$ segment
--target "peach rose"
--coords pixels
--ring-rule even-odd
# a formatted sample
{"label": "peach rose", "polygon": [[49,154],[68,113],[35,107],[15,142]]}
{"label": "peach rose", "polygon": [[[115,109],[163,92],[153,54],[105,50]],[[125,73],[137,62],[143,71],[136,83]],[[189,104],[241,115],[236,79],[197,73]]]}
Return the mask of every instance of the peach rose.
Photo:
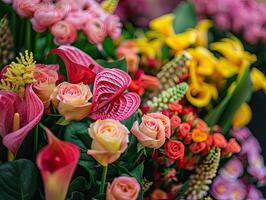
{"label": "peach rose", "polygon": [[51,33],[53,34],[55,43],[59,45],[64,45],[73,43],[76,40],[77,34],[75,27],[71,24],[65,21],[59,21],[51,27]]}
{"label": "peach rose", "polygon": [[13,8],[17,11],[18,15],[22,16],[23,17],[31,17],[34,13],[38,6],[40,2],[40,0],[14,0],[13,3]]}
{"label": "peach rose", "polygon": [[139,58],[137,54],[128,54],[124,56],[126,57],[125,58],[127,62],[128,71],[131,73],[133,73],[137,71],[139,63]]}
{"label": "peach rose", "polygon": [[80,120],[86,117],[90,111],[91,103],[87,103],[92,96],[92,94],[88,85],[84,85],[83,83],[77,84],[72,84],[67,82],[63,82],[57,86],[51,96],[53,104],[56,106],[60,114],[65,117],[66,120]]}
{"label": "peach rose", "polygon": [[159,113],[150,113],[149,116],[154,117],[152,118],[158,119],[163,123],[165,130],[165,136],[169,139],[171,135],[171,123],[169,117],[166,116],[166,115]]}
{"label": "peach rose", "polygon": [[[137,138],[138,140],[143,146],[151,148],[160,148],[165,142],[165,137],[168,131],[165,127],[164,123],[167,124],[169,119],[169,125],[170,123],[169,117],[167,121],[167,119],[162,116],[159,117],[160,113],[149,113],[151,114],[144,115],[142,118],[142,123],[139,125],[137,120],[133,125],[131,131]],[[170,130],[170,124],[169,126],[169,132]],[[168,124],[167,127],[168,129]]]}
{"label": "peach rose", "polygon": [[59,68],[59,65],[43,65],[39,64],[35,66],[34,77],[36,81],[34,84],[33,88],[38,97],[40,98],[46,108],[48,108],[49,107],[51,98],[50,97],[54,90],[56,86],[56,82],[58,79],[58,74],[57,72]]}
{"label": "peach rose", "polygon": [[97,45],[97,44],[101,44],[105,38],[107,34],[106,32],[106,28],[103,21],[101,19],[95,18],[91,18],[86,24],[84,29],[83,29],[88,38],[90,42]]}
{"label": "peach rose", "polygon": [[136,179],[132,177],[121,176],[119,177],[114,179],[111,185],[110,182],[107,187],[106,198],[106,200],[136,200],[139,194],[140,190],[140,186]]}
{"label": "peach rose", "polygon": [[128,142],[129,142],[128,135],[129,132],[127,128],[118,121],[116,120],[110,119],[106,119],[104,120],[97,120],[95,123],[91,124],[90,128],[88,130],[90,136],[93,140],[92,142],[91,149],[86,152],[90,155],[102,165],[105,166],[117,160],[124,151],[126,150]]}

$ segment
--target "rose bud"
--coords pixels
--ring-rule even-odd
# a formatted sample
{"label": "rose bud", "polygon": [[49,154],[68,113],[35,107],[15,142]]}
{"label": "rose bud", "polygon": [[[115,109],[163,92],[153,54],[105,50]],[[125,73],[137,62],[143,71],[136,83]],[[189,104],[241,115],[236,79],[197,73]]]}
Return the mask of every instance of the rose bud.
{"label": "rose bud", "polygon": [[169,140],[164,146],[164,152],[167,156],[169,158],[173,160],[182,159],[184,157],[185,147],[182,142],[174,140]]}
{"label": "rose bud", "polygon": [[189,146],[189,149],[192,153],[196,154],[201,152],[205,149],[206,145],[204,142],[196,142],[198,143],[194,143]]}
{"label": "rose bud", "polygon": [[110,119],[106,119],[104,120],[97,120],[95,123],[91,124],[90,129],[89,127],[88,132],[90,136],[93,140],[91,145],[91,149],[87,151],[88,155],[90,155],[102,165],[105,166],[117,160],[124,151],[126,150],[128,142],[129,142],[128,138],[128,134],[129,132],[127,128],[118,121],[116,120]]}
{"label": "rose bud", "polygon": [[101,20],[97,18],[93,18],[89,20],[88,21],[86,24],[84,29],[83,30],[87,36],[90,42],[97,45],[102,43],[105,38],[107,34],[106,32],[106,28],[102,20]]}
{"label": "rose bud", "polygon": [[55,43],[59,45],[64,45],[73,43],[76,40],[77,34],[75,27],[71,24],[65,21],[59,21],[51,27],[51,33],[53,34]]}
{"label": "rose bud", "polygon": [[213,146],[223,148],[225,148],[227,144],[227,142],[224,136],[220,133],[216,133],[214,134],[213,135]]}

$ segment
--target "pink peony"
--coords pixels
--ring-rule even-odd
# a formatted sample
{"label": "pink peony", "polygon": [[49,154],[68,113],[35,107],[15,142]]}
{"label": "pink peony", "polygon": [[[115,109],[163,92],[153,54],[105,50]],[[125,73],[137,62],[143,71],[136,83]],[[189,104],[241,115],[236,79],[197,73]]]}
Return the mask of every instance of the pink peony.
{"label": "pink peony", "polygon": [[73,43],[76,40],[77,34],[75,27],[71,24],[65,21],[59,21],[51,27],[51,33],[53,34],[55,43],[59,45],[64,45]]}

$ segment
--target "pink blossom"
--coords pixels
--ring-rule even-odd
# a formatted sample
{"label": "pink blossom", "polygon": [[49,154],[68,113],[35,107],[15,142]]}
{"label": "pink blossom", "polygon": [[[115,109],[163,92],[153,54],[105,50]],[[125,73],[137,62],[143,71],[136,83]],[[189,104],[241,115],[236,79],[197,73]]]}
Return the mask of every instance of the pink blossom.
{"label": "pink blossom", "polygon": [[107,33],[112,37],[110,38],[116,39],[120,36],[121,32],[121,28],[122,24],[121,25],[120,21],[119,17],[118,17],[114,15],[109,15],[105,20],[105,24]]}
{"label": "pink blossom", "polygon": [[60,21],[56,23],[51,27],[51,33],[53,34],[55,43],[59,45],[71,44],[72,43],[76,40],[77,34],[75,27],[71,24],[65,21]]}
{"label": "pink blossom", "polygon": [[225,166],[221,169],[220,174],[224,177],[228,179],[236,179],[242,175],[243,173],[243,167],[241,162],[238,158],[234,158],[232,159],[228,162],[227,162]]}
{"label": "pink blossom", "polygon": [[38,6],[40,2],[40,0],[13,0],[13,7],[16,11],[18,14],[19,15],[23,17],[31,17],[34,13]]}
{"label": "pink blossom", "polygon": [[95,18],[93,18],[87,22],[84,29],[83,30],[87,36],[90,42],[94,44],[101,44],[106,36],[107,34],[106,28],[103,21],[99,19]]}

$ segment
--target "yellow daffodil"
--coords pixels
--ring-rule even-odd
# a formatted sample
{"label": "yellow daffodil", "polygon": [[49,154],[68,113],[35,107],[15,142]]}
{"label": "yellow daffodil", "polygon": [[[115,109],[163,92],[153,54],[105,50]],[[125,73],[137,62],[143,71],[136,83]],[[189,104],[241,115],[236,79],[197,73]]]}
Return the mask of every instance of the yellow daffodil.
{"label": "yellow daffodil", "polygon": [[195,47],[197,48],[192,48],[187,51],[192,55],[192,60],[197,63],[196,72],[200,75],[209,76],[213,74],[217,60],[213,54],[207,49],[203,47]]}
{"label": "yellow daffodil", "polygon": [[235,65],[227,60],[228,59],[222,58],[221,57],[218,61],[217,66],[216,64],[216,69],[219,74],[223,77],[225,78],[229,78],[237,74],[239,70],[239,68]]}
{"label": "yellow daffodil", "polygon": [[195,29],[196,29],[197,36],[196,41],[196,45],[201,46],[205,46],[205,48],[208,44],[208,31],[213,25],[212,21],[210,20],[204,20],[200,21],[197,25]]}
{"label": "yellow daffodil", "polygon": [[253,85],[253,90],[256,91],[261,90],[259,89],[264,89],[265,92],[266,90],[266,78],[265,76],[261,71],[256,68],[252,68],[251,73],[251,78]]}
{"label": "yellow daffodil", "polygon": [[197,35],[195,30],[189,30],[187,31],[182,33],[167,37],[165,40],[165,42],[169,47],[178,52],[179,51],[181,51],[187,48],[191,45],[195,43],[196,41],[196,37]]}
{"label": "yellow daffodil", "polygon": [[252,113],[251,109],[247,103],[243,103],[238,110],[235,115],[232,121],[232,126],[235,128],[240,128],[246,126],[250,121],[252,117]]}
{"label": "yellow daffodil", "polygon": [[156,56],[160,51],[161,45],[162,45],[162,41],[159,39],[155,39],[150,41],[146,38],[145,37],[141,37],[137,39],[136,38],[135,43],[138,48],[140,53],[141,53],[149,58],[155,58]]}
{"label": "yellow daffodil", "polygon": [[170,36],[174,34],[173,24],[174,16],[173,14],[166,14],[151,21],[149,25],[151,29],[156,31],[164,35],[165,36]]}
{"label": "yellow daffodil", "polygon": [[226,58],[231,62],[238,66],[241,66],[243,61],[245,61],[249,63],[250,64],[256,61],[256,56],[244,50],[244,48],[241,42],[236,38],[237,37],[231,36],[231,38],[225,38],[220,41],[221,42],[216,42],[211,44],[211,49],[215,50],[221,53]]}

